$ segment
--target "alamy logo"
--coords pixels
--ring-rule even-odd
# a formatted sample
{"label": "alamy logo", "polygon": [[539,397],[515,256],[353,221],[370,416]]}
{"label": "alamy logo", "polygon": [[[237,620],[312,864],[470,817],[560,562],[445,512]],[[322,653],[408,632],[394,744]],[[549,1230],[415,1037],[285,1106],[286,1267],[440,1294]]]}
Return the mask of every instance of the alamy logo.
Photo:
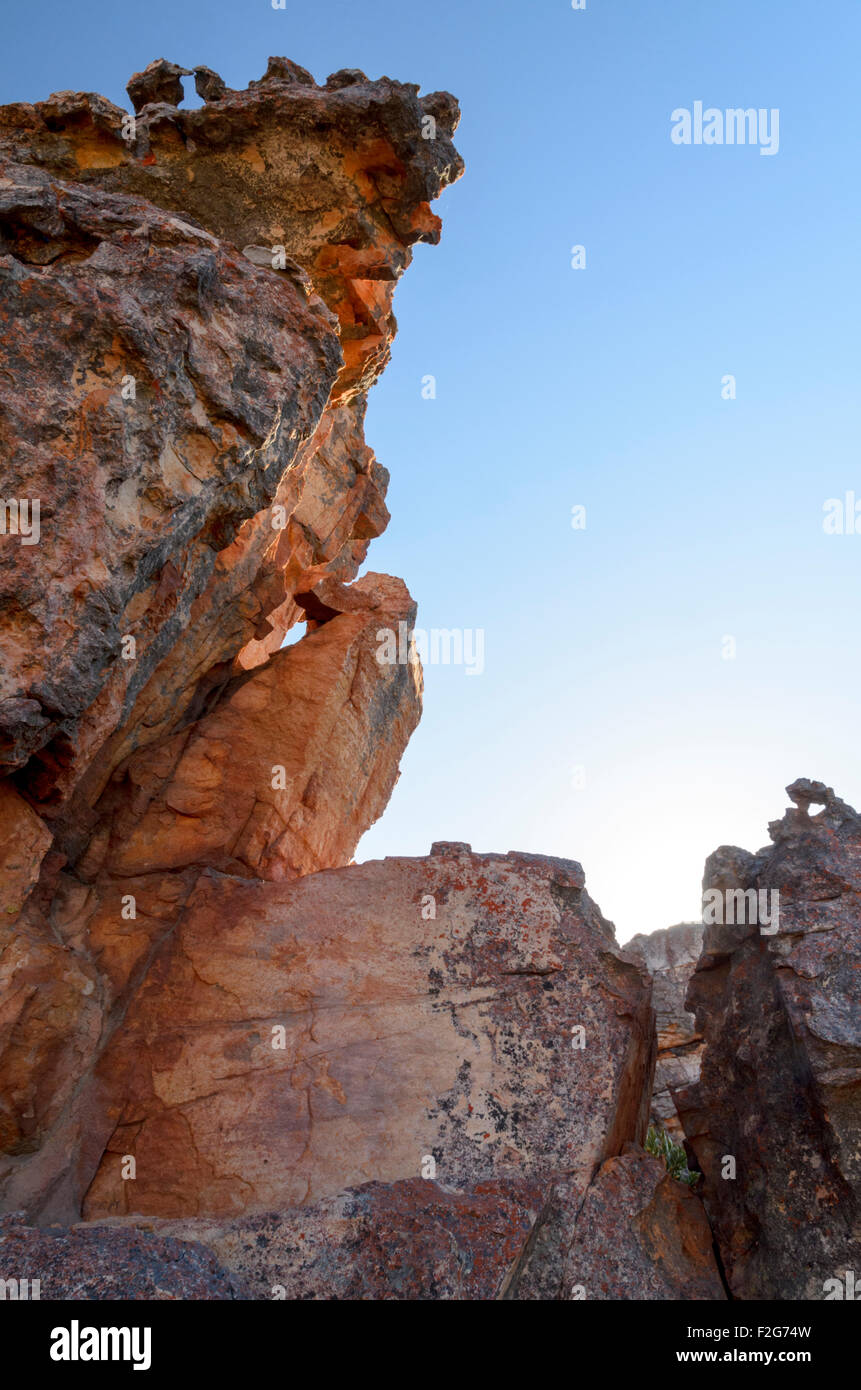
{"label": "alamy logo", "polygon": [[779,890],[754,889],[742,890],[726,890],[710,889],[703,893],[702,921],[704,925],[727,924],[760,924],[760,935],[775,935],[779,929]]}
{"label": "alamy logo", "polygon": [[833,1300],[840,1300],[861,1301],[861,1281],[856,1282],[855,1271],[847,1270],[843,1279],[836,1277],[828,1279],[823,1282],[823,1290],[826,1301]]}
{"label": "alamy logo", "polygon": [[375,634],[379,645],[375,658],[380,665],[408,664],[412,653],[416,652],[424,665],[464,665],[466,675],[478,675],[484,672],[484,629],[432,629],[428,631],[417,628],[410,630],[406,622],[400,621],[397,632],[393,629],[381,629]]}
{"label": "alamy logo", "polygon": [[823,520],[823,529],[826,534],[847,535],[861,534],[861,499],[857,500],[855,492],[851,490],[845,493],[845,497],[827,499],[823,504],[823,510],[826,514]]}
{"label": "alamy logo", "polygon": [[0,499],[0,535],[19,535],[23,545],[36,545],[40,537],[40,499]]}
{"label": "alamy logo", "polygon": [[40,1280],[12,1279],[0,1279],[0,1301],[6,1300],[19,1301],[40,1301]]}
{"label": "alamy logo", "polygon": [[51,1333],[50,1358],[56,1361],[132,1361],[134,1370],[148,1370],[151,1365],[151,1328],[145,1328],[80,1326],[78,1320],[72,1320],[69,1327],[55,1327]]}
{"label": "alamy logo", "polygon": [[779,109],[734,108],[723,111],[717,108],[704,108],[702,101],[694,101],[693,110],[678,107],[671,113],[671,140],[678,145],[759,145],[761,155],[776,155],[779,150]]}

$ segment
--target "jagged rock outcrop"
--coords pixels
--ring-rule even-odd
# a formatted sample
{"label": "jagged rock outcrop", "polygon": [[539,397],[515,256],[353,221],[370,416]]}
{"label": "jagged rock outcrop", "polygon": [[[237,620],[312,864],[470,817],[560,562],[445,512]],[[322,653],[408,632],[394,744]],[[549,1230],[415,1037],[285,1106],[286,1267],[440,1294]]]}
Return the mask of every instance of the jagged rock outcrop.
{"label": "jagged rock outcrop", "polygon": [[[41,537],[35,551],[4,539],[0,577],[4,632],[0,767],[20,770],[26,790],[70,836],[115,768],[138,745],[161,738],[208,676],[268,639],[268,655],[299,615],[292,601],[304,570],[325,562],[340,580],[352,578],[388,517],[382,500],[388,479],[360,438],[365,392],[386,363],[393,333],[392,294],[416,241],[438,241],[440,223],[428,205],[463,167],[451,143],[458,107],[445,93],[418,100],[416,87],[357,76],[319,89],[284,60],[272,60],[266,79],[191,112],[150,99],[130,133],[125,112],[93,94],[60,93],[46,102],[0,108],[0,268],[3,276],[0,432],[6,496],[41,499]],[[241,253],[250,244],[270,249],[269,268]],[[63,811],[87,770],[89,780],[64,818]],[[126,636],[136,639],[133,660],[122,649]]]}
{"label": "jagged rock outcrop", "polygon": [[[112,1095],[101,1090],[95,1065],[206,869],[274,881],[348,863],[363,832],[384,809],[422,702],[418,661],[386,666],[375,659],[378,630],[414,622],[415,607],[401,582],[372,574],[353,584],[371,540],[387,526],[387,474],[363,440],[366,393],[389,358],[394,288],[418,241],[438,241],[440,223],[428,205],[463,168],[450,139],[459,115],[453,98],[355,72],[335,74],[324,88],[288,59],[271,59],[265,78],[236,93],[205,67],[194,70],[206,106],[180,111],[183,68],[160,58],[128,84],[136,116],[93,94],[61,92],[41,103],[0,107],[0,447],[3,501],[0,535],[0,854],[0,1204],[68,1221],[98,1161]],[[285,634],[301,620],[308,635],[281,652]]]}
{"label": "jagged rock outcrop", "polygon": [[[861,817],[823,785],[802,778],[787,789],[794,806],[768,828],[774,844],[754,854],[724,846],[707,861],[704,883],[707,905],[703,952],[689,986],[687,1001],[705,1038],[700,1082],[675,1094],[685,1133],[705,1176],[703,1193],[731,1293],[738,1299],[823,1299],[830,1279],[840,1285],[861,1260]],[[810,816],[811,803],[825,808]]]}
{"label": "jagged rock outcrop", "polygon": [[[416,607],[401,581],[369,573],[350,587],[329,581],[327,614],[302,641],[285,649],[227,686],[213,710],[166,742],[130,758],[105,799],[106,828],[84,863],[92,873],[96,854],[100,875],[118,879],[195,866],[242,876],[278,880],[349,862],[363,831],[383,812],[396,780],[399,757],[419,719],[422,675],[416,657],[401,665],[379,663],[377,631],[414,627]],[[311,592],[296,599],[311,602]]]}
{"label": "jagged rock outcrop", "polygon": [[699,1078],[703,1036],[697,1029],[694,1016],[685,1009],[685,998],[689,980],[699,958],[702,946],[703,928],[701,923],[682,923],[672,927],[634,936],[625,945],[625,950],[643,963],[653,979],[653,1005],[656,1015],[657,1039],[657,1058],[650,1120],[656,1127],[669,1133],[677,1143],[683,1140],[683,1132],[673,1097],[676,1089],[693,1084]]}

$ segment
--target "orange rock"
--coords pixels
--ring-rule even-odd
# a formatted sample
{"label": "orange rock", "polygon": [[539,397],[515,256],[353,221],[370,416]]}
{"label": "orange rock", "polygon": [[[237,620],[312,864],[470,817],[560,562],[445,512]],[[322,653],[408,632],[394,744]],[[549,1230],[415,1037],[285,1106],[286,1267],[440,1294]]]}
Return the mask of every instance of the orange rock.
{"label": "orange rock", "polygon": [[102,868],[116,878],[192,866],[216,868],[228,873],[278,880],[348,863],[362,835],[384,810],[398,775],[399,761],[421,712],[421,670],[415,657],[405,666],[379,664],[377,630],[415,622],[415,607],[401,581],[369,574],[349,589],[330,580],[327,597],[342,608],[298,643],[274,655],[267,664],[237,678],[213,711],[171,741],[133,757],[107,801],[118,806]]}
{"label": "orange rock", "polygon": [[[392,1183],[424,1176],[463,1192],[492,1179],[524,1178],[550,1184],[563,1175],[584,1192],[599,1162],[645,1134],[654,1044],[648,978],[615,948],[612,931],[584,892],[582,870],[571,862],[524,855],[484,856],[441,846],[428,859],[398,859],[309,875],[291,884],[262,884],[208,872],[201,877],[175,934],[166,940],[98,1070],[99,1085],[121,1099],[120,1121],[85,1200],[87,1218],[135,1212],[159,1216],[219,1214],[311,1203],[363,1182]],[[135,1181],[122,1179],[122,1155],[136,1158]]]}
{"label": "orange rock", "polygon": [[0,908],[0,931],[10,926],[16,919],[31,888],[38,879],[41,863],[52,842],[51,833],[42,820],[14,789],[8,780],[0,780]]}
{"label": "orange rock", "polygon": [[[436,141],[420,139],[425,108],[413,86],[341,73],[322,89],[298,66],[278,58],[247,92],[231,92],[211,69],[195,70],[205,108],[179,112],[183,68],[159,59],[130,83],[138,119],[96,95],[61,92],[43,103],[0,108],[0,442],[7,498],[40,501],[41,532],[32,545],[5,525],[0,538],[0,772],[0,810],[7,929],[0,940],[0,1063],[0,1202],[69,1218],[115,1125],[118,1096],[94,1079],[93,1068],[206,864],[278,880],[348,861],[363,830],[383,811],[421,706],[418,665],[384,667],[375,661],[376,629],[414,620],[413,604],[401,582],[371,575],[348,590],[387,519],[387,473],[364,442],[365,393],[389,358],[393,290],[417,240],[440,238],[415,212],[461,172],[451,138],[458,114],[452,98],[442,104]],[[325,579],[336,606],[322,620],[305,606]],[[281,652],[285,635],[300,620],[309,624],[303,641]]]}

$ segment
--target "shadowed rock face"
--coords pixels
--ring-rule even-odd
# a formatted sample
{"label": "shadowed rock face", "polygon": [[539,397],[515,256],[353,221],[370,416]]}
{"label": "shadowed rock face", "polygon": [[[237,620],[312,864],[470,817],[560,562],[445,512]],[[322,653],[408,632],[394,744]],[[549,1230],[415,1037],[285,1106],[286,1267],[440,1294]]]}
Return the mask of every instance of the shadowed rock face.
{"label": "shadowed rock face", "polygon": [[[861,1259],[859,1220],[861,1109],[861,818],[822,784],[802,779],[787,789],[795,806],[769,828],[773,844],[755,855],[724,846],[707,863],[703,889],[731,892],[779,892],[779,920],[776,934],[756,923],[733,921],[706,925],[702,955],[689,985],[687,1001],[705,1038],[700,1082],[675,1096],[682,1124],[705,1175],[704,1197],[732,1294],[738,1298],[822,1299],[827,1281],[858,1270]],[[812,802],[825,807],[817,816],[808,814]]]}
{"label": "shadowed rock face", "polygon": [[[321,89],[285,59],[272,59],[266,78],[193,112],[165,104],[164,81],[178,81],[176,65],[157,63],[153,81],[135,89],[150,98],[130,133],[126,113],[95,94],[60,93],[43,103],[0,108],[0,273],[3,277],[0,435],[7,495],[42,499],[41,539],[34,551],[4,539],[0,575],[5,657],[0,695],[0,767],[24,770],[27,790],[57,821],[89,763],[86,808],[134,745],[162,736],[203,679],[272,632],[270,653],[299,615],[292,601],[302,570],[325,562],[340,580],[353,578],[372,538],[384,528],[386,476],[362,441],[363,396],[389,358],[394,287],[417,241],[439,241],[440,223],[427,204],[463,169],[450,138],[458,119],[457,103],[445,93],[418,100],[417,87],[342,73]],[[136,638],[135,660],[122,659],[125,635]],[[77,830],[84,807],[68,817]]]}
{"label": "shadowed rock face", "polygon": [[[428,205],[463,167],[451,143],[458,107],[445,93],[419,100],[416,87],[342,72],[323,87],[286,59],[272,59],[265,79],[233,93],[207,68],[195,75],[207,103],[201,111],[178,111],[184,69],[160,59],[129,83],[136,119],[95,94],[59,93],[42,103],[0,107],[0,443],[4,501],[39,502],[39,534],[26,545],[5,505],[0,533],[0,1068],[0,1202],[69,1220],[99,1161],[111,1098],[94,1066],[206,868],[274,881],[344,864],[391,794],[402,752],[421,712],[421,673],[416,659],[387,667],[376,660],[377,630],[414,622],[415,607],[401,582],[373,574],[353,585],[371,540],[385,528],[388,475],[363,440],[366,392],[386,363],[395,326],[391,298],[416,241],[438,241],[440,224]],[[280,652],[286,632],[307,621],[303,640]]]}
{"label": "shadowed rock face", "polygon": [[685,1009],[685,998],[689,980],[698,960],[702,946],[703,928],[701,923],[683,923],[645,935],[637,935],[626,943],[625,950],[643,963],[653,979],[653,1005],[656,1015],[657,1037],[657,1058],[651,1116],[652,1123],[669,1133],[677,1143],[683,1140],[683,1131],[673,1098],[675,1091],[696,1081],[699,1077],[703,1036],[697,1031],[694,1016]]}

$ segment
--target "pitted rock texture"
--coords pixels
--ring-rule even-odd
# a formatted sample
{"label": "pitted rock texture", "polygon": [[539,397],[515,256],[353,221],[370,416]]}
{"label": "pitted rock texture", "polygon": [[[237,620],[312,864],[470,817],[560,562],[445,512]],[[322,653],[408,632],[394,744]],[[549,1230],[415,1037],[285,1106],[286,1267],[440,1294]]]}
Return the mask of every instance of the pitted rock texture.
{"label": "pitted rock texture", "polygon": [[580,1300],[721,1300],[727,1298],[713,1253],[712,1235],[701,1202],[688,1187],[668,1175],[662,1163],[630,1145],[624,1155],[606,1160],[592,1184],[579,1211],[564,1270],[564,1287],[569,1297]]}
{"label": "pitted rock texture", "polygon": [[126,112],[94,94],[63,92],[35,105],[17,104],[0,111],[0,156],[40,167],[58,178],[141,197],[172,213],[187,216],[233,246],[279,247],[305,271],[340,322],[345,361],[340,385],[348,394],[367,389],[385,364],[394,327],[391,308],[393,289],[417,242],[438,243],[441,223],[429,205],[464,169],[451,140],[460,118],[457,103],[447,92],[418,97],[418,87],[384,78],[373,82],[357,69],[333,74],[321,88],[305,70],[283,58],[271,58],[265,76],[244,91],[222,90],[217,74],[199,69],[208,88],[205,107],[186,111],[177,106],[180,68],[171,63],[137,76],[129,87],[141,107],[132,129]]}
{"label": "pitted rock texture", "polygon": [[14,1271],[16,1280],[39,1281],[39,1301],[110,1300],[174,1301],[179,1300],[231,1300],[253,1297],[239,1278],[221,1266],[211,1250],[198,1243],[145,1233],[134,1228],[90,1227],[80,1225],[69,1230],[41,1229],[27,1226],[19,1213],[0,1218],[0,1279]]}
{"label": "pitted rock texture", "polygon": [[[31,546],[5,522],[0,531],[0,829],[4,846],[0,927],[0,1206],[47,1220],[73,1220],[112,1129],[113,1094],[103,1090],[95,1065],[185,908],[202,868],[278,880],[349,862],[359,838],[385,806],[422,702],[419,664],[385,666],[375,660],[376,630],[414,620],[414,605],[401,582],[372,574],[353,585],[372,539],[385,530],[388,475],[363,439],[366,393],[389,358],[394,287],[418,240],[437,242],[441,224],[428,205],[462,170],[450,139],[459,115],[453,97],[344,71],[323,87],[287,59],[272,59],[264,79],[234,93],[209,68],[194,69],[206,107],[180,113],[182,67],[160,58],[129,83],[136,117],[94,94],[61,92],[42,103],[0,107],[0,445],[4,500],[39,500],[41,533]],[[302,621],[303,640],[281,652],[286,634]]]}
{"label": "pitted rock texture", "polygon": [[625,944],[625,950],[643,963],[653,979],[653,1005],[656,1015],[658,1048],[651,1116],[653,1125],[670,1134],[677,1143],[682,1143],[684,1135],[673,1097],[676,1090],[697,1081],[700,1073],[702,1036],[697,1029],[694,1016],[685,1009],[685,998],[689,979],[698,961],[702,946],[703,928],[701,923],[681,923],[673,927],[635,936]]}
{"label": "pitted rock texture", "polygon": [[433,1181],[417,1178],[389,1184],[370,1183],[303,1208],[245,1216],[222,1223],[212,1220],[152,1221],[150,1227],[160,1238],[171,1237],[208,1246],[223,1267],[256,1299],[347,1300],[493,1300],[501,1297],[541,1205],[541,1184],[517,1179],[487,1181],[468,1193],[450,1190]]}
{"label": "pitted rock texture", "polygon": [[[700,1082],[675,1095],[685,1134],[705,1175],[703,1194],[733,1297],[741,1299],[823,1299],[825,1281],[860,1267],[859,1198],[861,1194],[861,817],[823,785],[802,778],[787,789],[794,806],[768,828],[774,844],[754,855],[734,847],[721,847],[707,863],[703,889],[726,893],[779,892],[779,929],[773,935],[751,920],[707,924],[701,958],[689,984],[687,1002],[705,1039]],[[819,814],[809,814],[810,803],[824,806]]]}
{"label": "pitted rock texture", "polygon": [[[655,1047],[649,981],[616,947],[613,933],[584,891],[582,870],[574,863],[526,855],[484,856],[448,849],[423,860],[396,859],[312,875],[288,884],[260,884],[206,872],[191,895],[177,931],[164,943],[97,1070],[100,1088],[115,1097],[116,1128],[83,1205],[87,1219],[135,1213],[167,1217],[220,1215],[316,1202],[368,1181],[392,1183],[419,1177],[426,1158],[434,1160],[438,1182],[464,1192],[487,1180],[528,1178],[548,1183],[561,1174],[584,1192],[598,1163],[644,1135]],[[122,1180],[121,1158],[136,1157],[136,1181]]]}

